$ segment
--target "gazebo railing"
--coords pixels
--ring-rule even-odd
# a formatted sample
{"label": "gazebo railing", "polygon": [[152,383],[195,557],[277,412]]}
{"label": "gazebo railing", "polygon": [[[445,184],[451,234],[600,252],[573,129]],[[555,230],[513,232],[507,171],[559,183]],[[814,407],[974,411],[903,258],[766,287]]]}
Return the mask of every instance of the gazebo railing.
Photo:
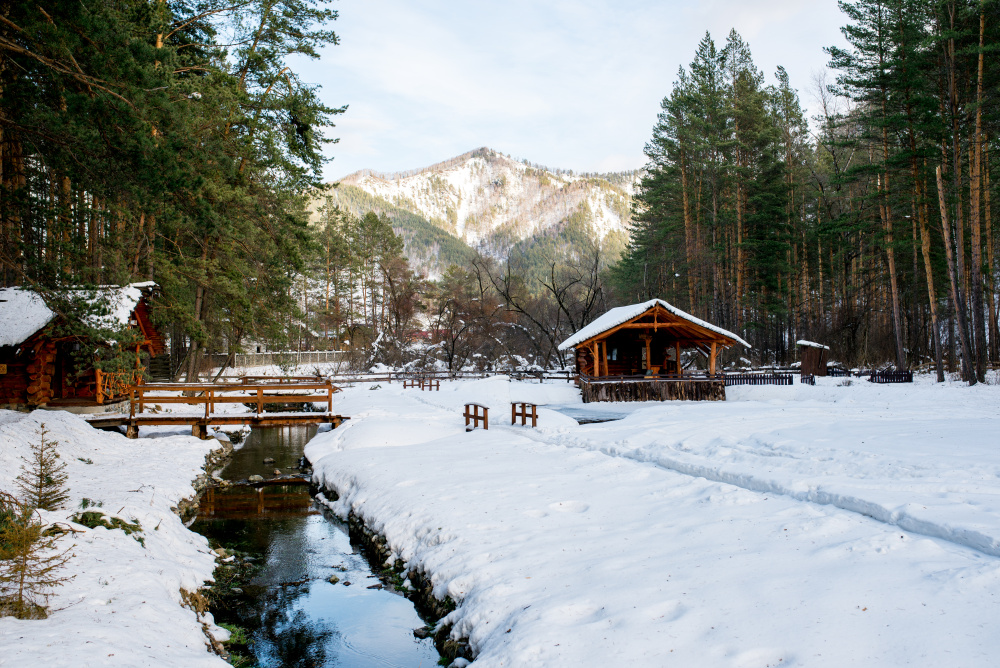
{"label": "gazebo railing", "polygon": [[646,382],[668,381],[673,382],[691,382],[724,381],[726,376],[720,372],[715,374],[699,371],[681,374],[671,373],[647,374],[631,374],[592,376],[581,373],[579,377],[581,382],[592,383]]}

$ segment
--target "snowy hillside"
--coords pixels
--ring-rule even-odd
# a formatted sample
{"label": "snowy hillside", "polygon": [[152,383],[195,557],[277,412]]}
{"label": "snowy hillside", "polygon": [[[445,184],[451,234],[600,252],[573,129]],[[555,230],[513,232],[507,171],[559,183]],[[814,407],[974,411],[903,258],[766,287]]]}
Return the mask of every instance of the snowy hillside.
{"label": "snowy hillside", "polygon": [[[596,240],[604,240],[611,232],[622,238],[627,237],[632,193],[636,174],[577,175],[567,172],[536,167],[512,159],[488,148],[480,148],[436,165],[402,174],[378,174],[365,170],[340,179],[341,186],[352,186],[392,205],[418,215],[442,230],[472,246],[484,244],[490,249],[505,250],[515,243],[547,231],[573,216],[588,225]],[[341,195],[333,190],[335,199]]]}

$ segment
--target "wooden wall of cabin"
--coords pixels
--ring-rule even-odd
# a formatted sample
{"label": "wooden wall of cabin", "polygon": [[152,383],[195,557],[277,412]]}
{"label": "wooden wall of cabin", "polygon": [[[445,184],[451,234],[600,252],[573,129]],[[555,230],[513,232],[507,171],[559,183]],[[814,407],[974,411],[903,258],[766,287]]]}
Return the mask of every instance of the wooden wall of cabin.
{"label": "wooden wall of cabin", "polygon": [[6,373],[0,374],[0,405],[37,406],[49,403],[53,400],[79,398],[84,399],[93,398],[96,390],[94,373],[90,370],[79,377],[75,375],[69,346],[49,340],[30,340],[22,345],[20,355],[15,347],[0,348],[0,365],[6,365]]}
{"label": "wooden wall of cabin", "polygon": [[16,355],[16,347],[1,347],[0,352],[0,364],[6,367],[5,372],[0,375],[0,405],[13,404],[22,405],[27,402],[28,377],[26,368],[29,361],[26,355]]}

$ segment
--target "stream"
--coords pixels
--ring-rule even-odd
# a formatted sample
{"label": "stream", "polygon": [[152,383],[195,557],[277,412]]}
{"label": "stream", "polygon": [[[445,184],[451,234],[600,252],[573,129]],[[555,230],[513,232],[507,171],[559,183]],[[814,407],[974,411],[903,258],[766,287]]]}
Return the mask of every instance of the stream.
{"label": "stream", "polygon": [[[253,664],[262,668],[280,667],[351,668],[386,667],[412,668],[436,666],[439,658],[431,639],[417,639],[412,632],[425,625],[407,599],[384,588],[363,556],[352,547],[345,524],[313,503],[308,486],[300,484],[219,488],[203,495],[199,516],[190,528],[228,548],[247,554],[260,569],[230,597],[224,609],[212,609],[216,622],[245,628]],[[276,468],[283,474],[296,473],[304,446],[316,432],[315,427],[254,428],[220,475],[226,480],[243,480],[255,474],[273,478]]]}

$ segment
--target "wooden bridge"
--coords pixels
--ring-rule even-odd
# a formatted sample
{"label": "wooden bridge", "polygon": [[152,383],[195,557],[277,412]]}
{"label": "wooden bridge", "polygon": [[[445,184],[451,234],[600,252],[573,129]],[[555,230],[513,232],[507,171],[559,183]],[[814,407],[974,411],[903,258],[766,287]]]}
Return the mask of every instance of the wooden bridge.
{"label": "wooden bridge", "polygon": [[[238,383],[154,383],[129,386],[130,402],[129,414],[96,414],[85,419],[96,428],[117,428],[125,426],[128,438],[137,438],[139,426],[191,426],[192,435],[207,439],[209,426],[278,426],[332,424],[335,428],[348,418],[332,413],[332,395],[341,390],[328,380],[316,377],[257,377],[242,378]],[[296,411],[264,412],[264,406],[276,404],[282,406],[321,403],[326,403],[327,412]],[[204,407],[203,411],[192,413],[163,412],[161,406],[172,404]],[[226,404],[243,404],[256,412],[218,412],[216,408]],[[153,407],[153,412],[145,412],[148,407]]]}

